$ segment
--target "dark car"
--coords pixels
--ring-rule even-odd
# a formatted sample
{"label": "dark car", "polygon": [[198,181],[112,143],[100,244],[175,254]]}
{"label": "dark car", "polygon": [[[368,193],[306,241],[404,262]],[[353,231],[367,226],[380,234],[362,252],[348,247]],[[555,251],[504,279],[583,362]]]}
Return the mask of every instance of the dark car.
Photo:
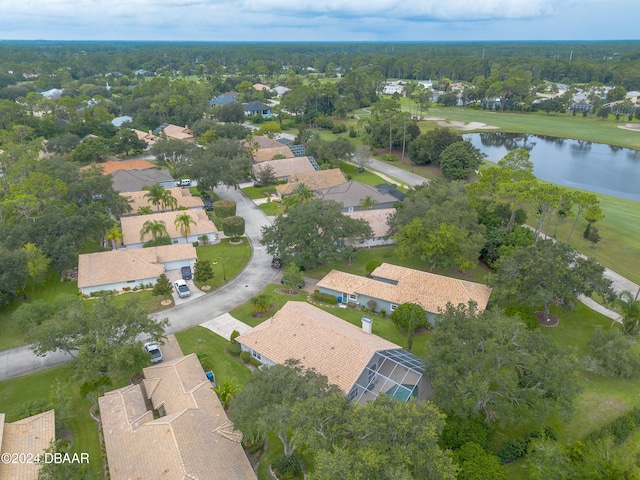
{"label": "dark car", "polygon": [[192,279],[193,276],[191,268],[189,266],[185,266],[181,268],[182,279],[183,278],[184,280],[188,280]]}
{"label": "dark car", "polygon": [[214,204],[212,201],[208,201],[204,203],[204,209],[207,211],[213,211],[214,209]]}
{"label": "dark car", "polygon": [[282,261],[281,259],[277,257],[273,257],[271,264],[271,267],[276,269],[280,269],[282,266]]}

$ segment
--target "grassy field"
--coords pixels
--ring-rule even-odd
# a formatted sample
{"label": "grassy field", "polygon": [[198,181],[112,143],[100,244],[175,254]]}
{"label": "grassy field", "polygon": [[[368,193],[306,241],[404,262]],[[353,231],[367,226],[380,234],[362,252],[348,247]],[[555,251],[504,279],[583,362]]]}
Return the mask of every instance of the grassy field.
{"label": "grassy field", "polygon": [[240,273],[248,262],[251,256],[251,248],[245,237],[240,245],[230,245],[230,239],[222,239],[219,244],[198,247],[197,252],[198,258],[211,261],[214,274],[214,278],[206,282],[214,289],[219,288]]}
{"label": "grassy field", "polygon": [[[7,414],[6,421],[11,422],[17,420],[23,406],[28,402],[50,398],[55,382],[67,383],[73,372],[73,362],[64,365],[3,382],[0,383],[0,411]],[[72,417],[67,424],[72,436],[73,444],[71,449],[72,453],[81,453],[85,452],[89,454],[90,467],[96,479],[102,478],[102,473],[97,426],[89,415],[90,401],[80,398],[78,385],[69,383],[65,392],[72,400]],[[121,383],[112,385],[114,389],[125,385],[126,380]]]}
{"label": "grassy field", "polygon": [[298,295],[291,295],[278,293],[275,289],[283,289],[280,285],[274,284],[270,284],[260,293],[270,296],[272,303],[272,309],[263,316],[253,316],[254,311],[249,302],[246,303],[229,312],[233,317],[253,327],[263,322],[274,315],[283,305],[289,301],[306,301],[308,296],[307,292],[301,290]]}

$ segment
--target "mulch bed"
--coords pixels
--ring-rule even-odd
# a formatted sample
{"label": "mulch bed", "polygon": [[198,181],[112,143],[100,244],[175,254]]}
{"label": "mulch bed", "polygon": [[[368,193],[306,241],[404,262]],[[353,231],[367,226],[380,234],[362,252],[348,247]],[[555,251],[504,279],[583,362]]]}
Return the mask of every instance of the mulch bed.
{"label": "mulch bed", "polygon": [[292,296],[297,296],[300,294],[299,292],[294,290],[294,291],[286,289],[276,289],[275,291],[280,294]]}
{"label": "mulch bed", "polygon": [[559,323],[559,319],[555,316],[551,314],[549,314],[547,319],[544,318],[544,312],[537,311],[533,313],[536,315],[540,325],[546,327],[554,327],[558,325]]}

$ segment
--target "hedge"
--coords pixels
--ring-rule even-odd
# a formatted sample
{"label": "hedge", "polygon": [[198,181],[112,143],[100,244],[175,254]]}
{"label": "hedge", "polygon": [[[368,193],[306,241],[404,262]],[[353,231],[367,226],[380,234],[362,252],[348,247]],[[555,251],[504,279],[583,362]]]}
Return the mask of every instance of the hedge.
{"label": "hedge", "polygon": [[337,305],[338,303],[337,297],[333,295],[324,293],[319,291],[320,290],[315,290],[313,295],[315,300],[321,302],[334,305]]}
{"label": "hedge", "polygon": [[236,202],[229,200],[220,200],[214,203],[214,211],[217,219],[221,219],[232,216],[235,216],[236,212]]}

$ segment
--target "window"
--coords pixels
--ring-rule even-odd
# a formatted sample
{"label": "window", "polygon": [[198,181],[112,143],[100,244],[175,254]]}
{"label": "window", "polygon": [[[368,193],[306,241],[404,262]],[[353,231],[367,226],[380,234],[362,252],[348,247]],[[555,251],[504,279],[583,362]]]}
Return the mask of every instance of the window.
{"label": "window", "polygon": [[354,211],[354,207],[348,207],[348,212],[352,212]]}
{"label": "window", "polygon": [[350,401],[354,401],[358,396],[358,387],[356,386],[354,386],[352,390],[349,392],[348,396],[348,400]]}
{"label": "window", "polygon": [[261,354],[253,350],[252,351],[252,357],[253,357],[259,361],[263,361],[262,360]]}
{"label": "window", "polygon": [[349,300],[356,301],[357,301],[358,297],[358,295],[356,294],[349,294]]}
{"label": "window", "polygon": [[377,366],[377,364],[375,363],[371,365],[371,366],[368,370],[367,390],[371,390],[372,389],[375,382]]}
{"label": "window", "polygon": [[395,304],[390,304],[390,311],[393,311],[399,306]]}

